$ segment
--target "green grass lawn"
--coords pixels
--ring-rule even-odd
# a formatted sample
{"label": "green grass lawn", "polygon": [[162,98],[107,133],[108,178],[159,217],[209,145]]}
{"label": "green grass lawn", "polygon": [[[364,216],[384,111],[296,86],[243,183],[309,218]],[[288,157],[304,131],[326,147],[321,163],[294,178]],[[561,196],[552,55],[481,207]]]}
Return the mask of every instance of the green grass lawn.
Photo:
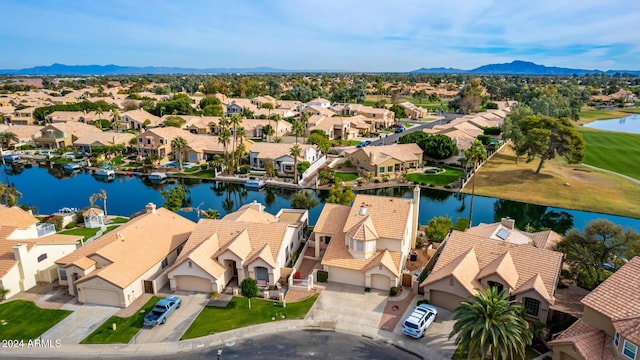
{"label": "green grass lawn", "polygon": [[356,140],[333,140],[332,139],[331,144],[332,147],[337,146],[354,146],[360,143],[360,141]]}
{"label": "green grass lawn", "polygon": [[124,156],[115,156],[111,161],[111,165],[118,166],[122,164],[122,158],[123,160]]}
{"label": "green grass lawn", "polygon": [[94,235],[101,229],[99,228],[73,228],[75,229],[65,230],[60,232],[60,234],[70,235],[74,235],[83,236],[85,241],[86,240]]}
{"label": "green grass lawn", "polygon": [[31,301],[15,300],[0,305],[0,319],[3,323],[0,326],[0,339],[5,339],[22,340],[26,341],[37,338],[71,313],[71,311],[61,310],[42,309],[38,307]]}
{"label": "green grass lawn", "polygon": [[636,179],[640,179],[640,167],[638,167],[637,160],[640,156],[640,134],[633,134],[593,130],[580,127],[579,130],[585,140],[585,156],[583,162],[586,164],[609,170],[632,177]]}
{"label": "green grass lawn", "polygon": [[584,110],[580,111],[579,115],[581,120],[591,121],[595,120],[599,120],[610,119],[628,116],[628,114],[619,110],[611,110],[593,109]]}
{"label": "green grass lawn", "polygon": [[[145,310],[143,314],[139,311],[130,317],[124,318],[112,316],[95,330],[86,338],[80,344],[102,344],[125,343],[129,343],[131,340],[143,326],[143,321],[144,317],[161,298],[153,296],[141,309]],[[116,331],[112,330],[112,324],[116,322]]]}
{"label": "green grass lawn", "polygon": [[356,180],[359,176],[358,173],[352,172],[335,172],[334,174],[335,178],[339,180],[340,181],[346,181],[344,182],[352,181]]}
{"label": "green grass lawn", "polygon": [[113,224],[120,224],[128,222],[129,220],[128,218],[120,217],[115,217],[117,218],[113,218],[110,223]]}
{"label": "green grass lawn", "polygon": [[308,299],[294,303],[287,303],[286,308],[282,307],[281,303],[258,299],[251,300],[252,310],[248,310],[248,299],[241,297],[234,297],[225,308],[213,307],[205,307],[190,327],[183,336],[181,340],[200,337],[257,324],[271,322],[273,316],[284,314],[286,319],[297,319],[304,318],[311,307],[319,296],[316,294]]}
{"label": "green grass lawn", "polygon": [[456,181],[459,177],[463,175],[463,171],[459,169],[452,168],[444,166],[445,172],[437,174],[419,173],[413,173],[404,175],[405,180],[423,185],[427,185],[444,186]]}
{"label": "green grass lawn", "polygon": [[172,174],[172,176],[181,177],[192,177],[209,179],[214,177],[214,171],[212,170],[205,170],[195,173],[180,173]]}

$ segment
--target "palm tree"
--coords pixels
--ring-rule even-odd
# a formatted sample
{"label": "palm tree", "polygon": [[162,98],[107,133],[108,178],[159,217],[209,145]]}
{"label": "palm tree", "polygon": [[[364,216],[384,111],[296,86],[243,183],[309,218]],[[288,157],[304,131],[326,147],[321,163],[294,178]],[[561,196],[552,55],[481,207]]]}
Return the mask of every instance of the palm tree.
{"label": "palm tree", "polygon": [[289,155],[293,157],[294,163],[294,183],[297,184],[298,182],[297,169],[298,157],[302,154],[302,150],[297,142],[290,149]]}
{"label": "palm tree", "polygon": [[298,138],[299,136],[303,136],[305,133],[305,128],[303,123],[299,121],[295,120],[293,120],[292,125],[292,133],[295,137],[296,138],[295,142],[298,143]]}
{"label": "palm tree", "polygon": [[246,137],[246,130],[242,126],[237,129],[237,130],[235,134],[235,139],[237,139],[238,143],[236,147],[235,152],[237,157],[237,161],[235,163],[235,170],[238,171],[237,167],[239,166],[241,158],[244,154],[246,150],[246,148],[243,142],[243,141]]}
{"label": "palm tree", "polygon": [[11,132],[0,132],[0,158],[2,158],[2,162],[4,166],[5,162],[3,155],[3,148],[5,144],[8,148],[10,141],[18,142],[19,140],[16,134],[15,134]]}
{"label": "palm tree", "polygon": [[14,206],[18,203],[18,198],[22,198],[22,193],[17,190],[14,186],[6,185],[0,182],[0,203],[3,203],[10,207]]}
{"label": "palm tree", "polygon": [[[271,110],[275,109],[274,108],[274,105],[271,103],[263,103],[261,108],[268,109],[268,124],[270,127],[271,121]],[[269,142],[268,136],[267,138],[267,142]]]}
{"label": "palm tree", "polygon": [[229,167],[228,146],[230,144],[232,133],[231,135],[231,131],[228,127],[224,126],[218,137],[218,142],[222,144],[223,144],[225,161],[226,166]]}
{"label": "palm tree", "polygon": [[183,160],[182,156],[184,151],[188,146],[188,144],[187,140],[182,137],[178,136],[171,141],[171,146],[175,153],[177,154],[179,163],[179,169],[181,172],[182,168],[182,164]]}
{"label": "palm tree", "polygon": [[524,309],[513,300],[509,300],[509,296],[504,290],[498,291],[497,287],[489,287],[484,291],[480,291],[468,300],[461,302],[459,306],[454,309],[454,318],[456,322],[449,336],[451,338],[457,335],[455,342],[458,348],[468,351],[468,358],[480,357],[486,359],[523,359],[525,352],[525,347],[532,343],[533,335],[527,322],[524,318]]}
{"label": "palm tree", "polygon": [[233,114],[229,120],[230,124],[233,128],[233,149],[234,151],[236,147],[237,131],[238,125],[239,127],[242,122],[242,118],[240,114]]}
{"label": "palm tree", "polygon": [[273,120],[274,120],[276,125],[275,128],[275,136],[277,137],[279,136],[278,125],[278,124],[281,119],[279,114],[274,114],[273,116]]}
{"label": "palm tree", "polygon": [[480,141],[476,139],[472,144],[470,148],[465,151],[465,158],[472,163],[473,168],[472,181],[472,195],[470,205],[469,228],[472,226],[473,207],[475,191],[475,177],[476,167],[479,162],[483,161],[487,158],[487,154],[486,149]]}
{"label": "palm tree", "polygon": [[211,208],[207,210],[201,210],[202,215],[207,219],[216,219],[218,218],[220,214],[218,210],[212,209]]}
{"label": "palm tree", "polygon": [[112,125],[115,126],[116,132],[118,131],[119,126],[118,124],[120,116],[118,110],[113,110],[111,115],[112,119]]}

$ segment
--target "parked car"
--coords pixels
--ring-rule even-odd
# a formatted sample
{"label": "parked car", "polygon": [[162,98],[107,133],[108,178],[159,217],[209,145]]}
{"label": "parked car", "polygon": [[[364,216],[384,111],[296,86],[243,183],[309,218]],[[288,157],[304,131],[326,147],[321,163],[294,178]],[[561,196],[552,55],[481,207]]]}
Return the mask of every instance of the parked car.
{"label": "parked car", "polygon": [[361,142],[357,145],[356,144],[356,148],[360,148],[365,147],[371,144],[371,141],[370,140],[366,140]]}
{"label": "parked car", "polygon": [[172,296],[160,300],[155,304],[151,311],[144,318],[144,326],[154,327],[154,326],[166,323],[167,317],[176,309],[180,307],[181,303],[181,299],[176,296]]}
{"label": "parked car", "polygon": [[399,127],[398,126],[395,130],[395,133],[400,133],[404,131],[405,131],[405,127],[403,126]]}
{"label": "parked car", "polygon": [[410,336],[414,338],[419,338],[423,336],[428,328],[431,326],[437,315],[437,309],[429,304],[419,304],[403,322],[402,329],[403,334]]}

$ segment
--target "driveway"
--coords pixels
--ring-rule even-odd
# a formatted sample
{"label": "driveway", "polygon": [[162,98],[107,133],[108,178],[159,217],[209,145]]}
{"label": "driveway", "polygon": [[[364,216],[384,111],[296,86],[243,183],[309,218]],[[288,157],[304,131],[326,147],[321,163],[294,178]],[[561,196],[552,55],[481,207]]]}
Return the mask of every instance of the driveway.
{"label": "driveway", "polygon": [[424,337],[420,339],[414,339],[403,334],[402,331],[402,323],[409,315],[415,307],[415,301],[406,310],[401,319],[394,329],[393,334],[406,338],[405,342],[413,347],[418,348],[423,347],[425,352],[441,355],[450,359],[455,351],[454,337],[450,341],[448,337],[454,326],[453,314],[451,311],[437,307],[438,314],[435,320],[426,332]]}
{"label": "driveway", "polygon": [[78,344],[121,308],[107,306],[86,304],[78,306],[76,298],[61,307],[60,309],[74,311],[72,313],[41,336],[42,339],[60,340],[63,346],[66,344]]}
{"label": "driveway", "polygon": [[178,291],[173,294],[178,296],[183,300],[180,308],[175,310],[167,319],[166,323],[152,328],[142,328],[130,343],[156,343],[178,341],[186,331],[208,302],[208,294]]}

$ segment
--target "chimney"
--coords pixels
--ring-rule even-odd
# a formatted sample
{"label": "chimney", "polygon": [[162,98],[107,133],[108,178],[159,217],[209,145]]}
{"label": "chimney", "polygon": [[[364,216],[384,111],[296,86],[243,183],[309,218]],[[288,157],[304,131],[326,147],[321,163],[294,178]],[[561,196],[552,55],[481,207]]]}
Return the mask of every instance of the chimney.
{"label": "chimney", "polygon": [[27,245],[22,243],[13,246],[13,249],[15,260],[19,262],[22,262],[27,259]]}
{"label": "chimney", "polygon": [[148,214],[157,212],[156,211],[156,205],[153,203],[151,202],[146,205],[146,213]]}
{"label": "chimney", "polygon": [[515,224],[515,220],[508,217],[506,217],[501,219],[501,224],[505,227],[511,230],[514,229]]}
{"label": "chimney", "polygon": [[374,164],[376,159],[376,153],[375,151],[371,151],[370,154],[370,160],[371,164]]}

